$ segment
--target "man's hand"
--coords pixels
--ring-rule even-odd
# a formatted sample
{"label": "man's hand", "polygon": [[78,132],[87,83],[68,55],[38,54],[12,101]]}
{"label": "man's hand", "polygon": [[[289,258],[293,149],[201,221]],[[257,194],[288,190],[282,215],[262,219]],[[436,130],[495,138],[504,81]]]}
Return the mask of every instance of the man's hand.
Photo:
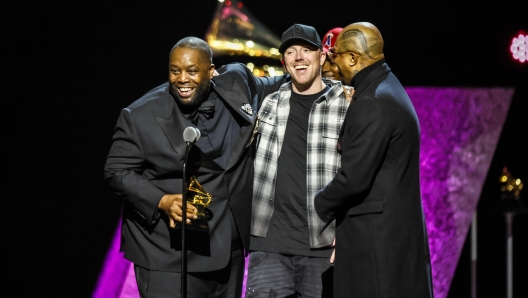
{"label": "man's hand", "polygon": [[354,87],[343,85],[343,89],[345,96],[346,99],[349,103],[352,102],[354,93],[355,91]]}
{"label": "man's hand", "polygon": [[[182,194],[167,194],[162,197],[159,203],[158,208],[164,211],[168,216],[170,220],[170,228],[176,228],[176,222],[182,222]],[[197,209],[191,204],[187,203],[187,214],[186,212],[187,220],[188,225],[191,221],[190,219],[197,219],[196,213]]]}

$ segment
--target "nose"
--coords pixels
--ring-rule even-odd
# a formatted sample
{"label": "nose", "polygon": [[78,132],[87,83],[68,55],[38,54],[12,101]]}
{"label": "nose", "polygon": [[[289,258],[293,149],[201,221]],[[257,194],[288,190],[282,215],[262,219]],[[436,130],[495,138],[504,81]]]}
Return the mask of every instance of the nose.
{"label": "nose", "polygon": [[295,61],[300,61],[304,59],[303,56],[303,55],[302,51],[296,51],[295,54]]}
{"label": "nose", "polygon": [[184,83],[189,82],[189,76],[186,71],[182,71],[178,77],[178,82],[180,83]]}

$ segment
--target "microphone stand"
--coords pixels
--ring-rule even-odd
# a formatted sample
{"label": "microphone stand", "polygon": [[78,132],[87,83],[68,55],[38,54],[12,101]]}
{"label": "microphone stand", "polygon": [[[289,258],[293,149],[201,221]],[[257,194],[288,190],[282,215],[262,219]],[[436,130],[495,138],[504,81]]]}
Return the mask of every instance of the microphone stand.
{"label": "microphone stand", "polygon": [[201,133],[200,133],[199,129],[192,127],[187,127],[183,133],[183,138],[187,146],[185,152],[182,170],[182,214],[181,237],[181,298],[187,298],[187,251],[185,237],[186,239],[187,203],[187,172],[186,168],[191,147],[200,137]]}
{"label": "microphone stand", "polygon": [[190,149],[194,142],[186,142],[187,145],[184,157],[183,167],[182,192],[182,212],[181,241],[181,298],[187,298],[187,251],[185,239],[186,223],[187,218],[186,214],[187,206],[187,195],[186,166]]}

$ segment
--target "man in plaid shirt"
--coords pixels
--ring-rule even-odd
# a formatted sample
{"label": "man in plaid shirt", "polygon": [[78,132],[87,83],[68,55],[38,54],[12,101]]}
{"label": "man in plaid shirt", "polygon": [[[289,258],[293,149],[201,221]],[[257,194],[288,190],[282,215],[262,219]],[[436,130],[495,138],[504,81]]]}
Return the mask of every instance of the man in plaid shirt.
{"label": "man in plaid shirt", "polygon": [[263,100],[258,114],[260,123],[258,127],[254,182],[250,249],[251,253],[246,291],[246,297],[285,297],[298,294],[303,297],[331,297],[332,272],[333,266],[330,260],[335,233],[335,222],[327,225],[317,215],[314,208],[314,195],[331,181],[340,166],[340,158],[337,141],[343,120],[349,104],[346,99],[341,82],[322,79],[321,69],[326,57],[316,30],[310,26],[295,24],[284,32],[279,50],[283,57],[282,63],[291,76],[291,83],[286,83],[276,92],[269,95]]}

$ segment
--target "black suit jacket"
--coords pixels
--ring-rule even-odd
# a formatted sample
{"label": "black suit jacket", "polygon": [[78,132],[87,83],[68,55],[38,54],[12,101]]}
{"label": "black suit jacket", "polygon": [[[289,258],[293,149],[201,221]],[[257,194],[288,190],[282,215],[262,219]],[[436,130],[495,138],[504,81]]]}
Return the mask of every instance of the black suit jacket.
{"label": "black suit jacket", "polygon": [[419,167],[420,135],[419,122],[413,106],[405,90],[384,61],[380,61],[360,71],[354,78],[352,84],[355,88],[354,100],[348,109],[339,140],[342,153],[342,166],[331,183],[318,193],[315,199],[315,208],[320,217],[326,220],[337,219],[336,236],[335,285],[335,297],[432,297],[430,262],[426,230],[421,202]]}
{"label": "black suit jacket", "polygon": [[[175,100],[168,90],[170,84],[166,83],[152,90],[123,110],[117,122],[111,148],[105,167],[105,177],[113,189],[125,198],[122,231],[121,249],[124,253],[125,258],[140,266],[153,270],[178,272],[181,268],[181,232],[169,227],[167,215],[158,209],[158,203],[164,194],[182,193],[182,168],[186,145],[183,139],[183,131],[187,126]],[[218,69],[219,75],[214,77],[214,90],[232,111],[238,115],[242,125],[238,140],[230,154],[226,168],[221,168],[194,145],[190,153],[188,171],[195,175],[204,188],[212,194],[213,200],[209,208],[214,216],[209,222],[210,233],[188,231],[188,272],[202,272],[224,268],[228,263],[231,253],[231,230],[230,217],[232,212],[244,246],[249,248],[249,237],[253,172],[253,146],[249,145],[255,123],[258,101],[277,89],[284,81],[284,77],[268,78],[255,78],[248,69],[240,64],[231,64]],[[248,104],[252,107],[253,113],[246,113],[241,107]]]}

